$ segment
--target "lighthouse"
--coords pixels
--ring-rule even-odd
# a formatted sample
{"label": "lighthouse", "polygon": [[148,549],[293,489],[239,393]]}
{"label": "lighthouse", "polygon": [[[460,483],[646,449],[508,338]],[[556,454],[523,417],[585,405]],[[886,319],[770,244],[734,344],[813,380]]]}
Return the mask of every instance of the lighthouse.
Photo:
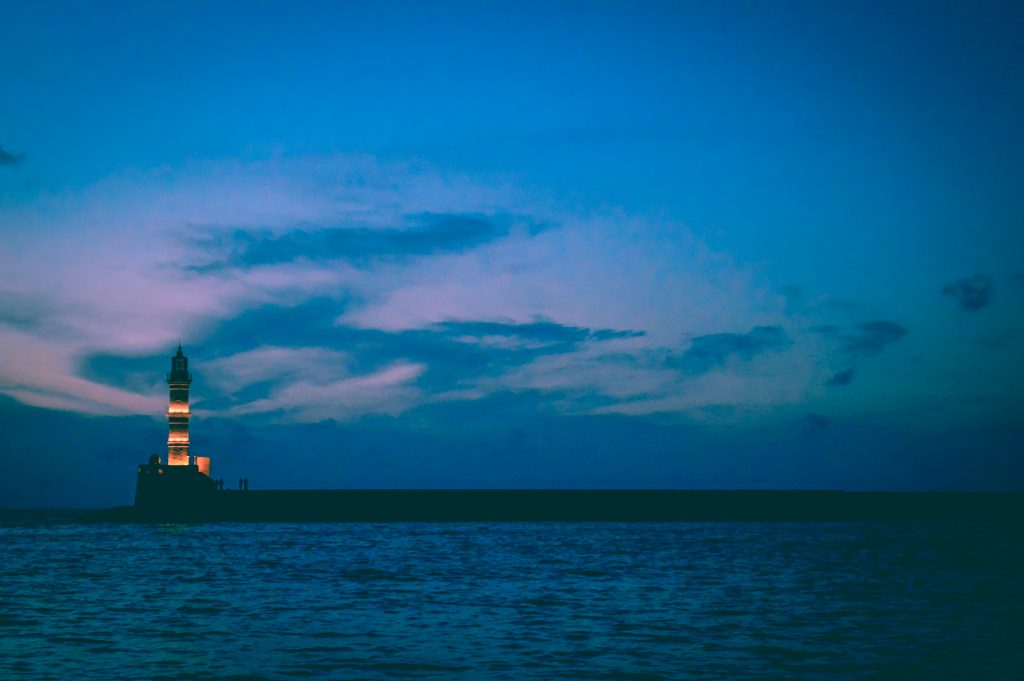
{"label": "lighthouse", "polygon": [[189,389],[193,378],[188,370],[188,360],[179,344],[176,355],[171,359],[171,371],[167,376],[167,383],[169,387],[169,405],[167,414],[169,427],[167,464],[173,466],[186,466],[191,464],[189,448]]}
{"label": "lighthouse", "polygon": [[139,513],[188,519],[205,517],[209,512],[213,496],[224,481],[214,481],[210,474],[210,458],[205,456],[193,456],[190,450],[189,426],[190,422],[189,395],[192,377],[188,369],[188,360],[179,344],[176,354],[171,358],[171,370],[166,378],[169,389],[168,424],[168,453],[166,465],[158,454],[151,455],[147,463],[138,466],[135,507]]}

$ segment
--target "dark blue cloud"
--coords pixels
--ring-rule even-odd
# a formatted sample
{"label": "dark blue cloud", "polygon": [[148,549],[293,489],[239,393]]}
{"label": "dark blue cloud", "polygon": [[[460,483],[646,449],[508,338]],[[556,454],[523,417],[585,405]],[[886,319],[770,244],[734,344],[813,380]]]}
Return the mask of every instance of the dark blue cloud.
{"label": "dark blue cloud", "polygon": [[826,417],[820,414],[814,413],[808,413],[805,418],[801,421],[801,429],[806,434],[813,434],[819,432],[828,428],[831,424],[830,420]]}
{"label": "dark blue cloud", "polygon": [[853,367],[835,373],[825,384],[829,386],[844,386],[850,384],[853,378],[855,371]]}
{"label": "dark blue cloud", "polygon": [[200,337],[186,340],[186,345],[191,346],[191,351],[201,357],[218,357],[233,354],[264,345],[287,346],[336,346],[340,349],[348,349],[341,346],[352,340],[344,327],[338,327],[333,321],[352,305],[349,299],[315,298],[296,306],[264,305],[244,312],[213,327]]}
{"label": "dark blue cloud", "polygon": [[907,329],[900,324],[890,321],[881,320],[864,323],[851,327],[844,327],[836,325],[826,325],[814,327],[808,330],[838,342],[843,352],[852,357],[865,357],[877,355],[889,346],[903,338],[907,333]]}
{"label": "dark blue cloud", "polygon": [[25,159],[25,153],[15,154],[7,151],[0,146],[0,166],[17,166]]}
{"label": "dark blue cloud", "polygon": [[688,373],[701,373],[725,363],[729,358],[736,357],[747,361],[757,355],[767,351],[777,351],[789,347],[792,343],[785,331],[780,326],[757,326],[747,333],[721,333],[694,337],[689,348],[679,359],[670,358],[667,363]]}
{"label": "dark blue cloud", "polygon": [[888,346],[900,340],[907,332],[906,328],[894,322],[888,321],[875,321],[858,325],[853,333],[844,338],[844,350],[851,355],[860,356],[868,356],[878,354]]}
{"label": "dark blue cloud", "polygon": [[[274,233],[268,230],[238,230],[216,233],[198,240],[193,246],[213,261],[193,268],[198,271],[211,271],[228,267],[249,267],[301,260],[346,259],[357,262],[380,258],[394,258],[466,251],[507,236],[511,233],[512,217],[505,215],[456,214],[422,213],[406,216],[407,226],[400,228],[372,228],[360,226],[326,227],[307,226],[283,233]],[[531,234],[544,229],[542,225],[532,225]]]}
{"label": "dark blue cloud", "polygon": [[[349,301],[320,298],[295,307],[266,306],[245,312],[234,319],[221,323],[204,337],[184,340],[195,371],[197,394],[203,397],[205,408],[215,410],[267,396],[284,377],[253,383],[230,395],[219,395],[203,383],[202,366],[207,362],[265,346],[304,348],[313,347],[348,353],[350,359],[349,370],[353,375],[373,372],[398,361],[421,363],[429,368],[416,380],[427,391],[442,391],[455,387],[461,382],[485,376],[497,376],[514,367],[530,363],[540,356],[576,352],[584,343],[639,336],[642,332],[611,329],[591,329],[542,320],[521,324],[480,321],[449,321],[418,329],[394,332],[337,325],[334,320],[348,307]],[[170,358],[171,348],[165,354],[144,357],[90,356],[83,359],[79,372],[82,376],[106,384],[144,392],[161,379]]]}
{"label": "dark blue cloud", "polygon": [[946,284],[941,291],[944,296],[955,298],[962,309],[968,311],[976,311],[985,307],[990,301],[993,291],[993,282],[991,278],[982,274],[977,274],[973,277],[962,279]]}
{"label": "dark blue cloud", "polygon": [[169,352],[152,355],[132,357],[104,354],[86,356],[79,364],[78,373],[84,379],[133,391],[143,393],[149,390],[163,379],[163,374],[169,367],[170,349]]}

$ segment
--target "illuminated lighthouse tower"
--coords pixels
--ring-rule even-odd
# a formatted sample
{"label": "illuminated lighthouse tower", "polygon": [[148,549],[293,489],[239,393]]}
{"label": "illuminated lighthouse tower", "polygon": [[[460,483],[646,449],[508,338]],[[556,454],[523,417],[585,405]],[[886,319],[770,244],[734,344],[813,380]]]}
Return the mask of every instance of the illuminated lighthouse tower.
{"label": "illuminated lighthouse tower", "polygon": [[176,355],[172,359],[172,368],[167,377],[170,395],[168,414],[169,431],[168,440],[168,465],[191,465],[189,447],[189,389],[193,378],[188,370],[188,360],[179,344]]}

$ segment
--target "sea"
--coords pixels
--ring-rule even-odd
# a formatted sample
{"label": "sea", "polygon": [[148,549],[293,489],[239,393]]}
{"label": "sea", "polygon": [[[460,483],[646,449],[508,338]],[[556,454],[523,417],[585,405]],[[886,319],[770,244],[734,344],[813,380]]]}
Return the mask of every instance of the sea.
{"label": "sea", "polygon": [[681,679],[1024,679],[1024,536],[1005,525],[970,523],[837,523],[727,522],[674,523],[86,524],[67,513],[0,513],[0,680],[19,679]]}

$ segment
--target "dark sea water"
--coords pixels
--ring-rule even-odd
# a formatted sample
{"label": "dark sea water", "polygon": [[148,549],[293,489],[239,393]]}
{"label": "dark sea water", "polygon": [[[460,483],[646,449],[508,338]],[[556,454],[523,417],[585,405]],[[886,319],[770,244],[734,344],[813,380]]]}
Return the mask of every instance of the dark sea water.
{"label": "dark sea water", "polygon": [[848,523],[504,524],[322,524],[92,525],[0,515],[0,679],[289,679],[412,678],[461,679],[1024,679],[1024,551],[1020,534],[1005,527],[971,524]]}

